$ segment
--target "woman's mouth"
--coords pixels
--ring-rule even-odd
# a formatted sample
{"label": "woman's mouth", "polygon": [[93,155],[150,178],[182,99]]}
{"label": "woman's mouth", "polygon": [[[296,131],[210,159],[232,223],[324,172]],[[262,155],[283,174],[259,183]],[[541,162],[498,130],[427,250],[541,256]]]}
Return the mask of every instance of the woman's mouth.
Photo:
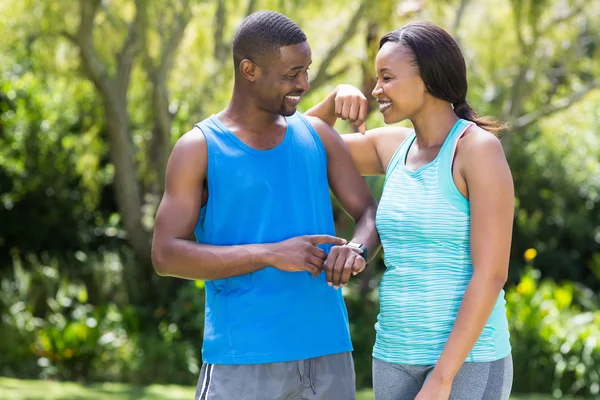
{"label": "woman's mouth", "polygon": [[381,113],[383,113],[392,106],[392,102],[380,102],[379,105],[379,109]]}

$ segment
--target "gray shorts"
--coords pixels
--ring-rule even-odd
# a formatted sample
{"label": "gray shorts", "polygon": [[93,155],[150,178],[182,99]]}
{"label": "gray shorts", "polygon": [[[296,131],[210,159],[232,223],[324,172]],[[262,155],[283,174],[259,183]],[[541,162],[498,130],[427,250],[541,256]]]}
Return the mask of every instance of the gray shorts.
{"label": "gray shorts", "polygon": [[[503,359],[490,362],[465,362],[454,379],[449,400],[508,400],[511,391],[513,376],[512,356]],[[417,366],[394,364],[373,359],[373,381],[375,400],[413,400],[416,396],[431,372],[434,366]]]}
{"label": "gray shorts", "polygon": [[297,361],[261,364],[239,365],[204,364],[201,369],[194,400],[356,400],[356,395],[354,366],[351,352],[336,354]]}

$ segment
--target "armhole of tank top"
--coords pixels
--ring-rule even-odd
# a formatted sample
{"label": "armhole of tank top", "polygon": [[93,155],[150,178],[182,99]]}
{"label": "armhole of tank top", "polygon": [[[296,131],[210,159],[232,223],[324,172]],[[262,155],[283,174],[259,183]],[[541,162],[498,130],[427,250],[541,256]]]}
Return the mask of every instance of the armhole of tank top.
{"label": "armhole of tank top", "polygon": [[390,160],[386,169],[384,184],[395,168],[397,167],[399,163],[404,161],[405,157],[405,147],[413,141],[414,131],[412,131],[401,143],[396,150]]}
{"label": "armhole of tank top", "polygon": [[328,163],[328,159],[326,150],[324,145],[318,133],[312,125],[305,116],[298,112],[292,116],[287,118],[288,123],[294,123],[293,119],[296,117],[303,123],[310,133],[315,141],[316,144],[320,151],[326,167],[327,169]]}
{"label": "armhole of tank top", "polygon": [[[215,183],[213,179],[209,179],[213,174],[214,166],[211,160],[213,156],[213,145],[210,137],[210,133],[206,133],[211,129],[203,129],[202,126],[205,125],[205,120],[200,123],[194,125],[194,129],[204,136],[206,144],[207,150],[207,170],[205,180],[207,182],[208,190],[208,199],[206,203],[201,207],[200,214],[203,218],[203,225],[205,225],[208,214],[208,210],[212,205],[215,192],[214,187]],[[198,222],[194,230],[194,234],[198,226]]]}
{"label": "armhole of tank top", "polygon": [[470,214],[470,205],[469,201],[458,189],[454,181],[453,174],[453,170],[454,160],[459,140],[474,123],[469,122],[460,128],[459,132],[453,140],[452,145],[447,148],[440,159],[438,170],[438,181],[440,189],[445,198],[458,210],[469,216]]}

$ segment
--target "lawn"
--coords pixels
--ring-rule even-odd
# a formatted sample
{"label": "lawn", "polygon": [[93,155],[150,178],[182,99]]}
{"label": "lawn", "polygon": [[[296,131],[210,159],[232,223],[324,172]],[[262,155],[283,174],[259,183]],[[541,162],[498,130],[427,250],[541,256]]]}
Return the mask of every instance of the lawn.
{"label": "lawn", "polygon": [[[109,383],[85,386],[73,383],[62,383],[50,381],[28,380],[20,380],[5,378],[0,378],[0,399],[6,400],[92,400],[181,400],[192,400],[195,392],[194,387],[189,387],[170,385],[155,385],[143,387]],[[551,400],[553,397],[530,395],[512,397],[513,400]],[[373,396],[371,391],[360,391],[356,400],[372,400]]]}

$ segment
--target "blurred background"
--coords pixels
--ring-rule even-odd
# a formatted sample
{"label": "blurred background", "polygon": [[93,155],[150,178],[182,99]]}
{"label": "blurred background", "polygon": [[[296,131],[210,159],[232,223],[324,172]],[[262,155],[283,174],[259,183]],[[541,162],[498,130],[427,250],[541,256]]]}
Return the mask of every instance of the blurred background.
{"label": "blurred background", "polygon": [[[600,398],[600,48],[600,2],[584,0],[427,0],[416,1],[300,0],[3,0],[0,6],[0,282],[0,398],[20,399],[191,398],[201,363],[204,304],[204,282],[157,277],[149,259],[154,215],[164,187],[165,165],[173,143],[195,123],[220,110],[228,103],[233,81],[231,42],[234,31],[246,14],[267,8],[287,14],[305,30],[312,48],[314,64],[309,72],[312,88],[299,107],[305,111],[341,83],[352,83],[370,96],[375,80],[374,60],[380,36],[412,20],[425,19],[441,25],[456,38],[464,52],[469,76],[468,102],[481,114],[494,115],[512,126],[502,139],[516,184],[516,210],[507,299],[515,371],[514,398]],[[357,380],[361,398],[370,399],[371,356],[378,305],[377,287],[384,268],[380,253],[376,262],[344,289],[350,316]],[[354,225],[336,203],[337,233],[349,238]],[[380,195],[383,178],[366,178],[375,194]],[[383,126],[379,112],[371,112],[367,127]],[[342,133],[352,129],[342,121],[335,126]]]}

